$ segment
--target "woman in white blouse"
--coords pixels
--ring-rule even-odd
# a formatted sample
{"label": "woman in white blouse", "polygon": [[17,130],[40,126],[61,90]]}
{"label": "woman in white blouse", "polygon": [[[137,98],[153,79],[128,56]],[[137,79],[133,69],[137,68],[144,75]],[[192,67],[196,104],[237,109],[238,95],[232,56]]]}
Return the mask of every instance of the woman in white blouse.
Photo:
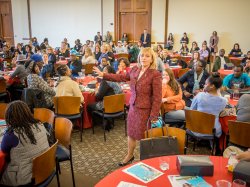
{"label": "woman in white blouse", "polygon": [[92,52],[91,48],[87,47],[85,50],[85,53],[83,57],[82,58],[82,65],[91,64],[95,64],[96,62],[96,60]]}

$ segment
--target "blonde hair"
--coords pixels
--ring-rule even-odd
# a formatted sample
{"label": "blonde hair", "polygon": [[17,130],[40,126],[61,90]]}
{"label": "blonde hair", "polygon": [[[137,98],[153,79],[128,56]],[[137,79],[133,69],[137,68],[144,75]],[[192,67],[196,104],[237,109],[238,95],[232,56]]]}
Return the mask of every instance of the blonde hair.
{"label": "blonde hair", "polygon": [[94,56],[92,52],[91,48],[87,47],[85,50],[86,53],[90,56]]}
{"label": "blonde hair", "polygon": [[152,61],[149,67],[149,69],[157,69],[157,61],[155,53],[150,47],[145,47],[147,48],[141,48],[140,52],[138,56],[138,60],[137,58],[138,63],[137,66],[140,67],[142,66],[140,61],[140,57],[142,54],[149,53],[151,55],[152,59]]}

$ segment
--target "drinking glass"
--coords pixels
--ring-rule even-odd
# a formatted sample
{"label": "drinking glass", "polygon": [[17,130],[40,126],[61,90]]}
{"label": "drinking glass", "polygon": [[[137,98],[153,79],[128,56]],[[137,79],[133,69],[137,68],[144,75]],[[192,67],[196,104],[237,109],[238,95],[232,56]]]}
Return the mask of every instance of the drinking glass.
{"label": "drinking glass", "polygon": [[169,168],[169,158],[159,158],[159,165],[161,170],[164,171],[168,170]]}
{"label": "drinking glass", "polygon": [[246,187],[246,182],[240,179],[235,179],[233,182],[233,187]]}
{"label": "drinking glass", "polygon": [[230,182],[226,180],[217,180],[216,183],[216,187],[231,187],[232,186],[231,182]]}

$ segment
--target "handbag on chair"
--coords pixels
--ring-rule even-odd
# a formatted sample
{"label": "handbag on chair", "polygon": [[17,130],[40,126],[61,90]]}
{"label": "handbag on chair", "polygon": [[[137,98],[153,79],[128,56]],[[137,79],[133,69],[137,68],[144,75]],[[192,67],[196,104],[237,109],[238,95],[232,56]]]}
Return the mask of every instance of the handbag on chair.
{"label": "handbag on chair", "polygon": [[[178,142],[176,137],[174,137],[168,136],[168,131],[166,135],[164,135],[164,127],[154,128],[149,131],[148,128],[150,121],[150,119],[148,119],[147,125],[147,129],[146,133],[148,138],[140,140],[140,160],[142,160],[155,157],[170,155],[175,155],[179,154]],[[162,132],[162,136],[158,137],[152,137],[153,132],[159,131],[160,128]],[[149,135],[150,133],[150,137]]]}

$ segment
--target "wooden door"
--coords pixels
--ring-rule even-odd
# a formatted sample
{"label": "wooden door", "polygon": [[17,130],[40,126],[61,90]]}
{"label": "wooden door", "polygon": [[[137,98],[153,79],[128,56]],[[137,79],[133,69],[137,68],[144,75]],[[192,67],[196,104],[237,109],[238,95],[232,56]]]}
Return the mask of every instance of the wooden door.
{"label": "wooden door", "polygon": [[129,42],[136,42],[139,40],[140,36],[143,32],[144,29],[147,29],[149,33],[151,33],[152,7],[152,1],[150,0],[116,0],[115,3],[115,35],[116,41],[121,39],[123,33],[127,33],[129,38]]}
{"label": "wooden door", "polygon": [[11,0],[0,0],[0,37],[4,39],[6,41],[10,43],[10,45],[14,45],[14,41],[13,24],[12,15]]}

